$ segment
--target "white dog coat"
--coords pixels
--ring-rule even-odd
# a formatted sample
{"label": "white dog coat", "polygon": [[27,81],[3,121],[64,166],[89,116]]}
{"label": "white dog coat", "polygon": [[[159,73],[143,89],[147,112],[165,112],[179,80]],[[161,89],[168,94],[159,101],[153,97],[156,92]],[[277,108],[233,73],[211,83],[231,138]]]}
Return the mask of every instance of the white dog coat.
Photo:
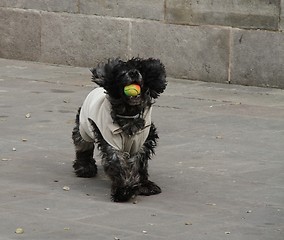
{"label": "white dog coat", "polygon": [[80,134],[84,140],[90,142],[94,142],[95,138],[93,128],[89,120],[90,119],[95,122],[95,123],[103,137],[106,142],[116,149],[121,151],[130,153],[132,155],[138,152],[147,138],[149,133],[151,122],[151,115],[152,107],[145,109],[143,116],[145,123],[145,128],[141,130],[133,136],[129,136],[124,133],[119,125],[113,122],[113,120],[110,114],[111,106],[104,89],[100,87],[90,92],[83,104],[81,108],[80,117]]}

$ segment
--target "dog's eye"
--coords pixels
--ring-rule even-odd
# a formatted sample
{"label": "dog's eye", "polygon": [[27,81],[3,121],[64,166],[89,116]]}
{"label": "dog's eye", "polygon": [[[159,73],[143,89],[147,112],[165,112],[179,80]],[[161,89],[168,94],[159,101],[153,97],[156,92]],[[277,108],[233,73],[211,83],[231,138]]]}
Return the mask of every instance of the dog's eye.
{"label": "dog's eye", "polygon": [[122,71],[124,72],[119,73],[117,77],[120,78],[124,77],[126,75],[127,71]]}

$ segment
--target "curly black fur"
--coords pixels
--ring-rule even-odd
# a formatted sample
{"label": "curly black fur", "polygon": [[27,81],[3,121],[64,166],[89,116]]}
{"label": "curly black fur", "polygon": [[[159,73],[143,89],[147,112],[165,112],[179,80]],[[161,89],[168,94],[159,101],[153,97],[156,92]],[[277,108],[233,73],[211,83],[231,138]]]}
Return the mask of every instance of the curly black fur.
{"label": "curly black fur", "polygon": [[[127,136],[133,136],[145,128],[145,121],[143,118],[143,114],[146,109],[151,107],[154,102],[153,99],[157,98],[165,89],[167,84],[166,79],[166,74],[164,66],[158,59],[148,59],[134,58],[125,62],[118,58],[109,60],[106,64],[100,64],[95,68],[91,69],[93,82],[104,88],[111,106],[111,110],[110,114],[114,123],[119,125],[120,127]],[[157,144],[158,136],[155,125],[151,123],[150,130],[147,138],[140,150],[134,154],[115,149],[105,140],[95,122],[89,119],[92,126],[95,138],[94,140],[101,152],[103,169],[112,181],[111,194],[111,200],[118,202],[128,201],[132,196],[137,194],[144,195],[151,195],[160,193],[161,189],[154,183],[148,180],[148,161],[155,153],[155,148]],[[94,146],[92,142],[85,141],[80,134],[79,128],[80,124],[79,118],[80,112],[80,108],[76,118],[76,124],[73,130],[72,136],[76,151],[76,159],[73,165],[75,172],[78,177],[94,177],[97,173],[97,168],[96,163],[93,157]],[[141,86],[141,93],[136,97],[129,97],[125,95],[123,90],[125,86],[135,83]]]}

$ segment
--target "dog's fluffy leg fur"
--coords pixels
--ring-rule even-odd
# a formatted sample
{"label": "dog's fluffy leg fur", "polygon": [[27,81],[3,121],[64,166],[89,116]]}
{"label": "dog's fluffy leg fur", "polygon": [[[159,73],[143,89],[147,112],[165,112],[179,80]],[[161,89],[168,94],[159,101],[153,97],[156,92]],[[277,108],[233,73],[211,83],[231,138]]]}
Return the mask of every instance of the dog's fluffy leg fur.
{"label": "dog's fluffy leg fur", "polygon": [[97,169],[96,162],[93,157],[94,147],[94,143],[90,142],[86,142],[81,136],[79,130],[79,120],[80,108],[79,110],[76,117],[76,124],[73,130],[72,134],[72,138],[75,146],[76,154],[76,159],[73,164],[73,167],[77,176],[80,177],[88,178],[93,177],[97,174]]}
{"label": "dog's fluffy leg fur", "polygon": [[111,193],[111,197],[113,201],[117,202],[121,202],[128,201],[132,196],[136,195],[138,189],[139,183],[139,175],[135,163],[129,162],[129,154],[118,151],[109,146],[108,145],[107,150],[108,154],[103,157],[102,162],[105,172],[110,178],[112,182]]}
{"label": "dog's fluffy leg fur", "polygon": [[102,165],[106,174],[108,175],[112,182],[111,193],[111,199],[116,202],[121,202],[128,201],[131,197],[137,193],[140,179],[138,172],[138,168],[136,164],[130,161],[130,157],[128,153],[117,150],[107,143],[102,136],[99,130],[94,122],[90,120],[94,129],[96,140],[98,147],[101,151],[102,161]]}
{"label": "dog's fluffy leg fur", "polygon": [[122,202],[127,201],[133,196],[137,194],[144,195],[151,195],[160,193],[161,189],[154,183],[148,180],[148,161],[154,153],[154,149],[157,144],[158,136],[154,124],[151,125],[150,131],[146,141],[141,149],[138,153],[131,157],[128,153],[120,151],[115,149],[106,142],[100,133],[94,122],[92,122],[93,127],[96,135],[96,140],[101,151],[102,159],[102,163],[105,173],[108,175],[112,182],[111,193],[111,197],[113,201],[118,202]]}
{"label": "dog's fluffy leg fur", "polygon": [[138,159],[140,164],[139,168],[140,182],[138,193],[140,195],[145,195],[147,196],[161,193],[161,188],[158,186],[153,182],[148,180],[148,161],[155,152],[154,150],[157,145],[157,141],[158,137],[157,131],[155,126],[152,122],[149,134],[143,146],[139,152],[133,157]]}

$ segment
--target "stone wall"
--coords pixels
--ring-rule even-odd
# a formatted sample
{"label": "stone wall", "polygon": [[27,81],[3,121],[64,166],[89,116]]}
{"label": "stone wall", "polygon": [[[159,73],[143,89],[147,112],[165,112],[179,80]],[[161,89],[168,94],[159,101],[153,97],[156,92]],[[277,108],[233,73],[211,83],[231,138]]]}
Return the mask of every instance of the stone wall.
{"label": "stone wall", "polygon": [[126,0],[0,0],[0,57],[90,67],[107,58],[119,56],[123,58],[129,58],[134,56],[159,58],[165,63],[169,77],[215,82],[284,88],[284,13],[284,0]]}

